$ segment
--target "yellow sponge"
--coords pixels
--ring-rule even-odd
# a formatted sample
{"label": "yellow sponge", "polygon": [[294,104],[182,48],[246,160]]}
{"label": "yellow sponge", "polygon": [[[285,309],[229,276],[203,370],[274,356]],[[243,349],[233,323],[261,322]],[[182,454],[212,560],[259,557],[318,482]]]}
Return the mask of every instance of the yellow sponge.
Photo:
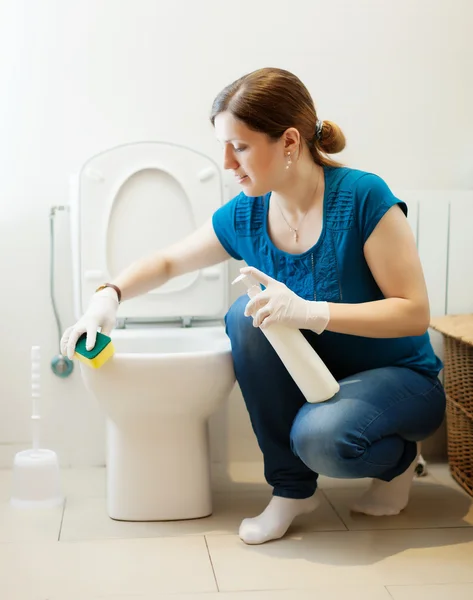
{"label": "yellow sponge", "polygon": [[110,337],[98,332],[94,348],[90,351],[86,350],[86,333],[82,334],[76,345],[74,357],[91,367],[97,369],[101,367],[106,361],[114,355],[115,350]]}

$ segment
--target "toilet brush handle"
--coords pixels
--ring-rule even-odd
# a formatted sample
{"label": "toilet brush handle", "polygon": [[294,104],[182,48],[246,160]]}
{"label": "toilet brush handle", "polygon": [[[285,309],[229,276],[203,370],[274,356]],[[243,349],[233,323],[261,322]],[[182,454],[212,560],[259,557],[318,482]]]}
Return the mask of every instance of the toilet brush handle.
{"label": "toilet brush handle", "polygon": [[40,415],[34,415],[34,413],[31,417],[32,433],[32,447],[34,451],[38,451],[40,448],[40,423],[41,419]]}
{"label": "toilet brush handle", "polygon": [[32,382],[31,386],[32,394],[32,413],[31,417],[32,429],[32,445],[34,452],[40,449],[40,420],[41,420],[39,408],[39,400],[41,396],[40,375],[40,346],[33,346],[31,350],[31,378]]}

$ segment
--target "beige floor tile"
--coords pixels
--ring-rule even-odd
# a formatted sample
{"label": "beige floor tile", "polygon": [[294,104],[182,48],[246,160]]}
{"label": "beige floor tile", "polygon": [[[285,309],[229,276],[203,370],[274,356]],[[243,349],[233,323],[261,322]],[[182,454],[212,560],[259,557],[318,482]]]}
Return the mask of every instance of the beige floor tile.
{"label": "beige floor tile", "polygon": [[[100,467],[92,468],[63,468],[60,470],[61,482],[63,493],[67,496],[72,495],[76,497],[105,497],[106,491],[106,472],[105,468]],[[0,501],[8,502],[12,491],[12,469],[0,469]]]}
{"label": "beige floor tile", "polygon": [[[263,511],[271,497],[267,492],[229,493],[218,493],[214,495],[214,512],[210,517],[199,519],[165,522],[123,522],[110,519],[106,511],[106,503],[104,498],[68,498],[61,533],[61,541],[70,541],[115,538],[133,538],[171,536],[236,534],[243,518],[255,516]],[[346,528],[324,496],[320,494],[321,505],[314,513],[299,517],[292,526],[291,532],[312,531],[330,531],[345,530]]]}
{"label": "beige floor tile", "polygon": [[443,485],[447,486],[456,490],[467,496],[469,498],[473,498],[462,488],[453,477],[450,471],[447,463],[434,463],[428,465],[429,471],[433,478],[437,481]]}
{"label": "beige floor tile", "polygon": [[449,584],[429,585],[407,586],[389,586],[388,590],[393,600],[472,600],[473,596],[473,583],[465,584]]}
{"label": "beige floor tile", "polygon": [[0,544],[0,598],[7,600],[35,600],[44,598],[62,600],[79,598],[83,600],[101,596],[148,595],[155,597],[157,593],[184,592],[209,592],[217,590],[204,537],[187,538],[164,538],[149,540],[117,540],[80,543],[20,544]]}
{"label": "beige floor tile", "polygon": [[473,581],[473,528],[404,531],[351,531],[307,533],[299,537],[292,536],[275,542],[257,546],[246,546],[237,536],[208,536],[207,541],[219,589],[225,591],[301,588],[307,589],[322,585],[335,585],[341,582],[345,585],[389,585],[429,583],[460,583]]}
{"label": "beige floor tile", "polygon": [[[362,586],[358,587],[336,586],[320,586],[309,590],[297,590],[293,589],[281,590],[259,591],[226,592],[203,594],[159,594],[151,596],[105,596],[93,598],[92,600],[312,600],[316,599],[325,600],[393,600],[384,586]],[[55,597],[49,600],[56,600]]]}
{"label": "beige floor tile", "polygon": [[436,482],[431,478],[414,481],[408,506],[399,515],[387,517],[375,517],[352,512],[350,508],[363,492],[359,489],[351,487],[345,488],[340,487],[325,489],[324,493],[348,528],[352,530],[381,529],[413,529],[439,527],[473,527],[473,501],[453,488],[442,485]]}
{"label": "beige floor tile", "polygon": [[9,501],[3,501],[0,505],[0,543],[21,542],[58,541],[63,513],[63,506],[54,508],[40,509],[21,509],[10,506]]}
{"label": "beige floor tile", "polygon": [[104,467],[90,468],[68,468],[61,469],[61,477],[64,494],[68,497],[106,497],[106,470]]}

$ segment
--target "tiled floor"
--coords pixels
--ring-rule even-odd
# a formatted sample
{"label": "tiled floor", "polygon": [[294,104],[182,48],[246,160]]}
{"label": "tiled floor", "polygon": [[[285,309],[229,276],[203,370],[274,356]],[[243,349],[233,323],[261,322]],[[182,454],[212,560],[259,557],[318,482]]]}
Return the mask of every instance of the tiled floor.
{"label": "tiled floor", "polygon": [[473,501],[450,477],[446,465],[429,465],[429,476],[415,481],[409,507],[397,517],[376,518],[353,514],[348,507],[367,485],[367,481],[343,481],[321,478],[321,506],[316,512],[297,521],[284,539],[259,546],[247,546],[236,536],[241,518],[258,515],[269,500],[269,489],[256,474],[240,472],[233,483],[217,480],[213,515],[209,518],[181,522],[129,523],[112,521],[107,515],[105,501],[105,473],[103,469],[76,469],[62,471],[62,482],[67,497],[64,508],[33,511],[13,509],[8,502],[11,485],[10,471],[0,471],[0,600],[219,600],[428,600],[473,600]]}

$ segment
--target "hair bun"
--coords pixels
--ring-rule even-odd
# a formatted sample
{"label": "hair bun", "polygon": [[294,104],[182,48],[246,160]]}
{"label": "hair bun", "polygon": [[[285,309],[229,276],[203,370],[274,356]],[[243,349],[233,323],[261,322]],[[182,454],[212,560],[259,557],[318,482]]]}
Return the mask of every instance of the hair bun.
{"label": "hair bun", "polygon": [[328,154],[332,154],[340,152],[346,147],[346,140],[344,135],[338,125],[330,121],[323,121],[320,139],[316,142],[322,151]]}

